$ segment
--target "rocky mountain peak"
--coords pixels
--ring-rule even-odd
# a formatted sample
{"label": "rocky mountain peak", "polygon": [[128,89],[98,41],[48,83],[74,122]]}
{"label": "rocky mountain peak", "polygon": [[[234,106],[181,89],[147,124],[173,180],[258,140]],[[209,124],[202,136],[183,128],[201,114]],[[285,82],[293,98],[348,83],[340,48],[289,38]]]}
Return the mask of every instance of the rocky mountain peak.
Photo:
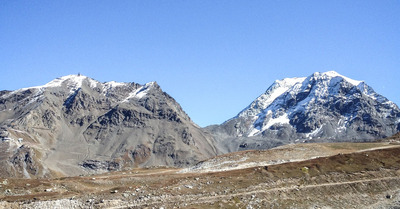
{"label": "rocky mountain peak", "polygon": [[357,81],[344,76],[334,71],[329,71],[323,73],[317,72],[307,77],[303,77],[287,78],[281,80],[277,80],[269,87],[265,93],[261,95],[247,107],[239,113],[236,117],[253,117],[260,113],[273,103],[275,100],[279,100],[279,97],[286,95],[290,95],[303,94],[309,92],[314,93],[313,97],[323,97],[332,94],[337,94],[341,86],[345,85],[349,87],[355,86],[364,92],[372,94],[375,93],[371,88],[367,86],[361,81]]}
{"label": "rocky mountain peak", "polygon": [[395,104],[376,92],[364,82],[355,80],[342,75],[334,71],[329,71],[324,73],[316,72],[307,77],[289,78],[275,81],[266,91],[258,97],[235,117],[225,122],[219,126],[210,128],[210,132],[217,133],[220,142],[222,138],[248,141],[252,141],[253,146],[246,145],[246,149],[255,148],[266,148],[283,143],[294,142],[303,142],[315,140],[319,141],[352,140],[371,140],[389,136],[399,131],[400,109]]}
{"label": "rocky mountain peak", "polygon": [[[11,91],[2,91],[0,95],[0,149],[9,150],[8,156],[0,158],[0,165],[4,165],[5,176],[51,176],[55,173],[66,175],[75,175],[87,172],[99,172],[111,170],[118,170],[127,167],[162,166],[172,166],[185,167],[214,156],[219,153],[209,135],[203,132],[197,125],[193,123],[178,103],[155,82],[150,82],[143,85],[135,83],[122,83],[113,81],[102,83],[86,76],[80,75],[69,75],[55,79],[44,85]],[[33,157],[27,162],[8,161],[17,151],[22,155],[28,154]],[[25,165],[13,170],[11,165]],[[26,171],[27,167],[36,168]]]}

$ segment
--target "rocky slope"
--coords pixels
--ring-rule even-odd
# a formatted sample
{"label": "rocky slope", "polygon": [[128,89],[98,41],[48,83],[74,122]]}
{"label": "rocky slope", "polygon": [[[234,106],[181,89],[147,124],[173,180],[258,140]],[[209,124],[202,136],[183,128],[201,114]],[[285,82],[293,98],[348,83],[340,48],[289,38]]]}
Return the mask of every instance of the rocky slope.
{"label": "rocky slope", "polygon": [[[183,169],[171,168],[144,169],[138,168],[104,174],[85,176],[50,179],[8,179],[0,178],[0,208],[117,208],[300,208],[400,208],[400,172],[399,157],[400,146],[387,143],[322,143],[320,144],[297,144],[273,150],[261,151],[244,151],[217,157],[207,162],[212,163],[220,161],[233,161],[238,158],[261,159],[267,162],[275,161],[275,154],[284,156],[291,160],[261,166],[257,165],[245,168],[241,167],[248,162],[237,162],[239,169],[235,167],[216,172],[179,172]],[[323,157],[312,156],[316,148],[328,151],[328,155]],[[299,160],[299,154],[303,159]]]}
{"label": "rocky slope", "polygon": [[261,95],[235,117],[220,125],[210,126],[205,129],[211,132],[219,143],[219,147],[226,152],[247,149],[262,149],[269,148],[284,144],[296,142],[325,141],[369,141],[393,135],[400,130],[400,110],[395,104],[376,92],[364,82],[351,79],[331,71],[323,73],[315,73],[307,77],[297,78],[288,78],[276,81]]}
{"label": "rocky slope", "polygon": [[184,167],[219,154],[209,135],[205,134],[197,125],[193,123],[177,102],[160,88],[157,83],[151,82],[144,85],[133,83],[122,83],[112,82],[102,83],[85,76],[71,75],[56,79],[43,86],[22,89],[14,91],[0,91],[0,163],[2,167],[1,176],[35,177],[65,175],[76,175],[94,171],[97,172],[122,169],[128,167],[163,166],[161,165]]}

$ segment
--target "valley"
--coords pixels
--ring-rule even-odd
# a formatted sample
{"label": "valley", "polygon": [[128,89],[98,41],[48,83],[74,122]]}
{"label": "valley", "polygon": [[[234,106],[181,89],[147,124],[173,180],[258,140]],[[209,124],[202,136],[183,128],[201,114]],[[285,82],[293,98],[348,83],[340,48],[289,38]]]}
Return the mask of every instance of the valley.
{"label": "valley", "polygon": [[[351,208],[355,207],[374,208],[388,208],[400,205],[400,145],[394,140],[377,143],[337,143],[303,144],[287,145],[274,149],[262,151],[245,151],[223,155],[200,163],[192,167],[192,170],[166,167],[139,168],[93,175],[44,179],[36,179],[4,178],[0,179],[0,207],[7,208]],[[265,163],[252,166],[249,162]],[[276,156],[283,156],[281,161],[276,160]],[[324,150],[319,153],[314,150]]]}

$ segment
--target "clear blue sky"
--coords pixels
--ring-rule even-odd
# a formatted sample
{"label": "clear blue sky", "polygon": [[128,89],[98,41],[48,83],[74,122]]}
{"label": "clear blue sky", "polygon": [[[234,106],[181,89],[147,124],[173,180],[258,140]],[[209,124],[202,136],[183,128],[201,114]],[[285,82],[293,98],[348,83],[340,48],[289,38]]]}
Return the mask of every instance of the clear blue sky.
{"label": "clear blue sky", "polygon": [[55,1],[1,0],[0,8],[0,89],[14,90],[20,88],[44,84],[59,76],[81,73],[100,81],[138,82],[142,84],[156,80],[163,89],[177,100],[193,120],[201,126],[220,123],[234,116],[268,88],[274,80],[289,77],[303,77],[317,71],[321,72],[333,70],[356,80],[364,80],[378,92],[400,105],[400,0],[394,0],[336,0],[332,1],[288,0],[245,0],[241,1],[229,0],[132,0],[122,1],[76,0]]}

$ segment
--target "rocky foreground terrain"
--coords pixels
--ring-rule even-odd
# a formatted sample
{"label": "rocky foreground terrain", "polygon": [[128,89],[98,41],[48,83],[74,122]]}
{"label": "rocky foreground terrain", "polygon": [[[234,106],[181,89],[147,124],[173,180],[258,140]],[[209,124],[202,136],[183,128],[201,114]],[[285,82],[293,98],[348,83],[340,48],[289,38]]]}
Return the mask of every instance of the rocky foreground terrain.
{"label": "rocky foreground terrain", "polygon": [[163,167],[155,168],[139,168],[97,175],[44,179],[0,178],[0,208],[396,208],[400,207],[400,136],[395,137],[378,143],[337,143],[288,145],[265,151],[245,151],[219,156],[200,163],[190,168],[184,169]]}

